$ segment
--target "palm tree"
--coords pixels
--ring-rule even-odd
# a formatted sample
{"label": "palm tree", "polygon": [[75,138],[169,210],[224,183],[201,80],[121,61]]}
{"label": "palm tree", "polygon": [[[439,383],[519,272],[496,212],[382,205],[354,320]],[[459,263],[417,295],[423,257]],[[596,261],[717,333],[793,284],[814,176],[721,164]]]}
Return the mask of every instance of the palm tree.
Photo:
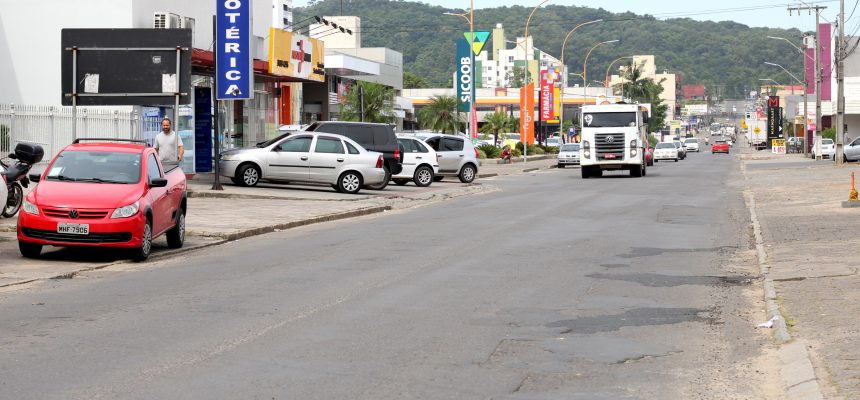
{"label": "palm tree", "polygon": [[392,109],[392,105],[394,100],[394,89],[376,83],[359,81],[351,86],[342,106],[340,118],[345,121],[361,121],[361,99],[359,93],[359,88],[363,88],[364,92],[364,122],[389,123],[394,122],[394,114]]}
{"label": "palm tree", "polygon": [[460,132],[465,125],[465,121],[457,112],[457,102],[454,96],[436,95],[431,100],[430,104],[422,108],[419,112],[419,122],[422,127],[428,128],[441,133],[453,133]]}
{"label": "palm tree", "polygon": [[486,115],[484,119],[484,125],[479,128],[481,132],[494,134],[494,145],[498,146],[499,134],[507,129],[509,125],[509,118],[503,113],[498,112]]}
{"label": "palm tree", "polygon": [[649,123],[649,127],[652,132],[662,127],[668,108],[663,102],[660,96],[664,89],[661,82],[655,82],[653,79],[644,77],[642,70],[642,64],[637,66],[630,62],[622,74],[623,82],[615,85],[614,89],[621,90],[635,103],[651,104],[651,117]]}

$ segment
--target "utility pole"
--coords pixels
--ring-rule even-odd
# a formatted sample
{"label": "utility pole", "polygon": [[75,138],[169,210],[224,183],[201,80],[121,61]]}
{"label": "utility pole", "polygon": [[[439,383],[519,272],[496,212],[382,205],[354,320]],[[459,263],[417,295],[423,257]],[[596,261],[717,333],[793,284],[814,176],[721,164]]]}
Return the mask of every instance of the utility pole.
{"label": "utility pole", "polygon": [[816,125],[814,135],[814,144],[815,148],[813,152],[818,160],[821,156],[820,141],[821,123],[822,119],[821,104],[821,92],[822,76],[820,50],[820,36],[819,32],[820,18],[821,11],[828,7],[814,5],[806,5],[789,6],[788,9],[790,15],[796,10],[800,16],[800,11],[815,11],[816,15],[815,32],[814,56],[815,66],[815,84],[816,106]]}
{"label": "utility pole", "polygon": [[845,49],[844,28],[845,21],[844,10],[844,0],[840,0],[839,28],[839,32],[837,40],[836,70],[837,78],[837,125],[835,159],[837,165],[843,164],[844,160],[844,152],[845,120],[844,85],[844,61],[847,56]]}

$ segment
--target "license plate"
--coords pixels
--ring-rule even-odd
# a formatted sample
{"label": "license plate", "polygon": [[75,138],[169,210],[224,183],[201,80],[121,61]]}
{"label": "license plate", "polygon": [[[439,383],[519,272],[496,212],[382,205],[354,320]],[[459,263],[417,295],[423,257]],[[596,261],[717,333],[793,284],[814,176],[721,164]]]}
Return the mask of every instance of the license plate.
{"label": "license plate", "polygon": [[82,235],[89,235],[89,224],[65,223],[58,223],[57,233],[69,234]]}
{"label": "license plate", "polygon": [[615,159],[616,157],[616,155],[614,154],[606,154],[604,158],[607,159]]}

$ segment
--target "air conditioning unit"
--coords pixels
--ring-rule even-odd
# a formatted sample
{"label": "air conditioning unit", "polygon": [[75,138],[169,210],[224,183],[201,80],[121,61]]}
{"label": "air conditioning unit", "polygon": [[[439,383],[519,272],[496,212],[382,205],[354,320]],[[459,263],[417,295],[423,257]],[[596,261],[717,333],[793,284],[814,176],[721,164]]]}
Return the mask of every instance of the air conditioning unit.
{"label": "air conditioning unit", "polygon": [[179,15],[167,12],[155,12],[153,22],[153,28],[160,29],[172,29],[181,28],[181,19]]}
{"label": "air conditioning unit", "polygon": [[181,28],[186,29],[190,29],[192,34],[192,38],[194,37],[195,29],[195,19],[191,17],[181,17]]}

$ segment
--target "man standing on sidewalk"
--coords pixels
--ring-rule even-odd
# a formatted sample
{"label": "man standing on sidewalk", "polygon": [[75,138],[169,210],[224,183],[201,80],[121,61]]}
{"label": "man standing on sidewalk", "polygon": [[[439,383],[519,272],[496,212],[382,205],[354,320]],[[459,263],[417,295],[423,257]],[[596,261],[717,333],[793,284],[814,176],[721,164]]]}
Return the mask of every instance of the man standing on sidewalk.
{"label": "man standing on sidewalk", "polygon": [[162,131],[155,137],[155,150],[157,151],[162,162],[170,162],[172,163],[181,162],[184,154],[184,148],[182,140],[175,131],[171,130],[171,120],[165,117],[162,121]]}

